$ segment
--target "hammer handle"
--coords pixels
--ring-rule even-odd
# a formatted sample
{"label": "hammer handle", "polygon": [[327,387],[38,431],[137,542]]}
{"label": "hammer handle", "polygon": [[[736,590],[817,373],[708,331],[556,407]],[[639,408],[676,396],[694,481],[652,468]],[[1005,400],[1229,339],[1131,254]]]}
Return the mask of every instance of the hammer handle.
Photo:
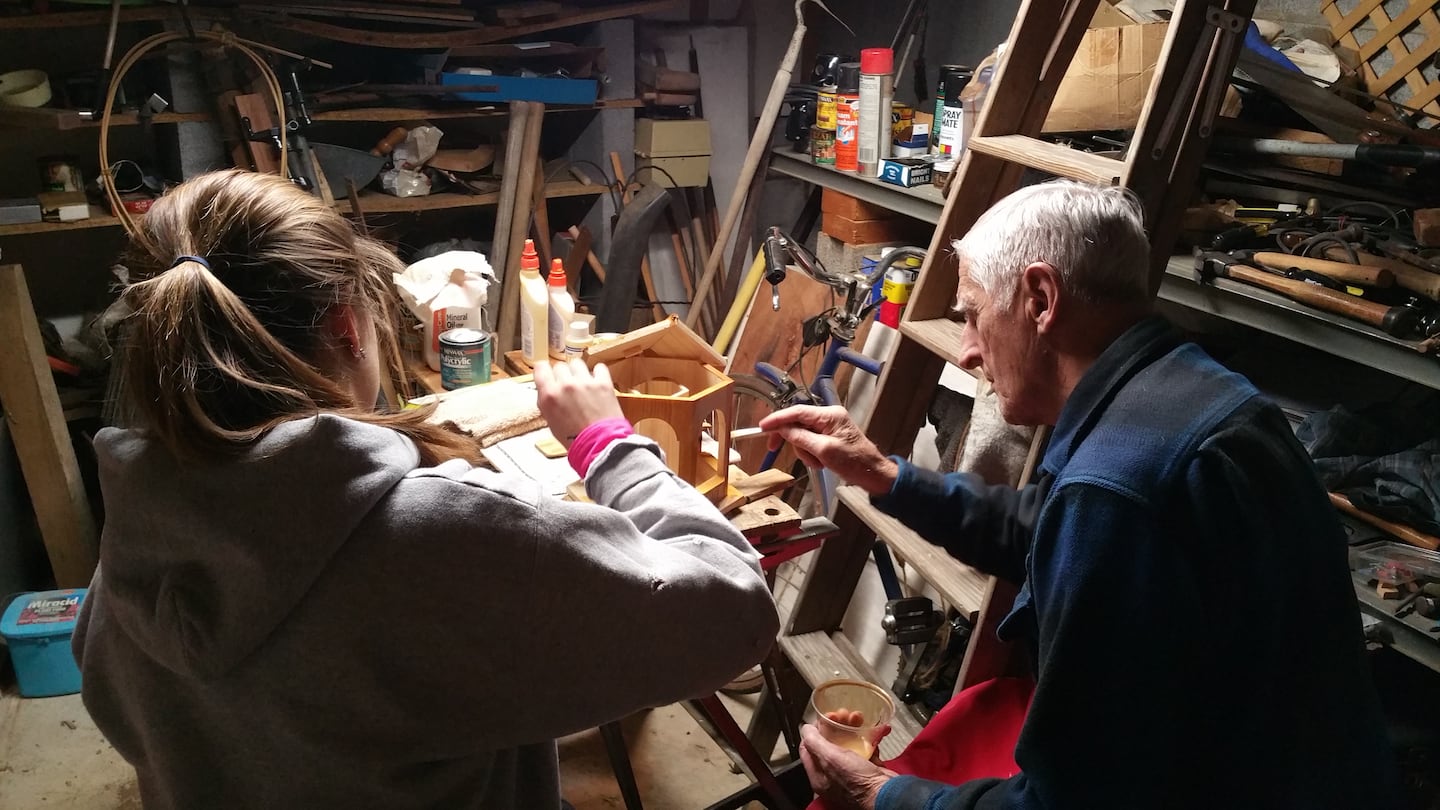
{"label": "hammer handle", "polygon": [[[1383,269],[1391,273],[1399,287],[1421,294],[1433,300],[1440,300],[1440,274],[1435,274],[1396,259],[1378,256],[1362,251],[1356,251],[1357,259],[1362,265]],[[1337,246],[1328,248],[1324,252],[1329,259],[1342,261],[1348,260],[1348,255],[1343,248]]]}
{"label": "hammer handle", "polygon": [[1419,531],[1409,526],[1396,523],[1364,511],[1355,506],[1346,496],[1333,492],[1329,494],[1330,502],[1341,511],[1389,533],[1408,544],[1433,551],[1440,550],[1440,538]]}
{"label": "hammer handle", "polygon": [[1255,262],[1269,268],[1280,270],[1295,268],[1317,272],[1341,282],[1380,287],[1388,287],[1394,283],[1395,277],[1388,269],[1299,256],[1275,252],[1258,252],[1252,257]]}
{"label": "hammer handle", "polygon": [[1402,307],[1390,307],[1313,284],[1279,276],[1251,267],[1235,264],[1224,269],[1223,276],[1267,289],[1321,310],[1351,318],[1391,334],[1399,336],[1405,332],[1406,310]]}

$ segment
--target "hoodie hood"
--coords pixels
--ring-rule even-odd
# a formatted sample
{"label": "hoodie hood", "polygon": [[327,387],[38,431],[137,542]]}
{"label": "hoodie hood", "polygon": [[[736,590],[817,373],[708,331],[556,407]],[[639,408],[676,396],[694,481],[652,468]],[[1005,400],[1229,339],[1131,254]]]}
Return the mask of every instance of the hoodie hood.
{"label": "hoodie hood", "polygon": [[215,463],[179,464],[161,443],[136,430],[104,429],[95,440],[106,518],[101,544],[102,581],[109,608],[121,628],[155,659],[174,672],[208,679],[228,672],[260,646],[291,613],[367,515],[420,460],[412,441],[389,429],[326,414],[281,424],[239,457]]}

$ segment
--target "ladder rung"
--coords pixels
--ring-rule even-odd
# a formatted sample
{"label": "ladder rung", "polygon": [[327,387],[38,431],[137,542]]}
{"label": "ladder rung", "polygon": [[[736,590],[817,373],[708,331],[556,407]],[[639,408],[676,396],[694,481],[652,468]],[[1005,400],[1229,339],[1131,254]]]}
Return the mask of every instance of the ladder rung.
{"label": "ladder rung", "polygon": [[[834,637],[823,631],[780,637],[779,642],[787,657],[807,683],[812,687],[831,679],[842,678],[865,681],[889,691],[890,684],[881,682],[879,675],[867,664],[843,633],[836,633]],[[879,745],[882,758],[892,758],[899,755],[921,729],[921,724],[897,701],[896,713],[892,723],[892,731]]]}
{"label": "ladder rung", "polygon": [[1092,153],[1088,153],[1022,135],[971,137],[966,148],[1015,163],[1039,169],[1067,178],[1109,186],[1119,184],[1125,165],[1122,161]]}
{"label": "ladder rung", "polygon": [[958,364],[962,343],[963,324],[944,318],[913,321],[902,321],[900,328],[901,334],[919,343],[931,352],[973,377],[979,379],[979,374]]}
{"label": "ladder rung", "polygon": [[972,622],[984,603],[988,589],[988,576],[950,556],[944,549],[927,541],[895,519],[885,514],[870,504],[869,496],[858,487],[844,486],[838,492],[841,503],[852,511],[892,549],[933,586],[942,598]]}

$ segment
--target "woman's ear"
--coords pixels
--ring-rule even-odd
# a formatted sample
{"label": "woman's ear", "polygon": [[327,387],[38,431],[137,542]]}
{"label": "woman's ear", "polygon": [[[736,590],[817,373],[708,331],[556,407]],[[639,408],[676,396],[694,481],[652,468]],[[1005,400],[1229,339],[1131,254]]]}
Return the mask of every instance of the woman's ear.
{"label": "woman's ear", "polygon": [[364,358],[366,351],[364,343],[364,331],[360,316],[353,307],[343,304],[338,304],[329,308],[324,317],[323,326],[328,344],[346,351],[357,360]]}

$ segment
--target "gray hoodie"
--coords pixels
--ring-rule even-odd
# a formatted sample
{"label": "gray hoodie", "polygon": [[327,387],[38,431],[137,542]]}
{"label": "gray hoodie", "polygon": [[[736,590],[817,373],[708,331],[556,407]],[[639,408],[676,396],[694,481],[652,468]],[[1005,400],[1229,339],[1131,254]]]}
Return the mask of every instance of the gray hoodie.
{"label": "gray hoodie", "polygon": [[777,630],[776,611],[749,544],[705,499],[666,470],[653,443],[635,436],[615,443],[594,462],[586,483],[595,506],[545,497],[534,482],[454,463],[421,469],[414,444],[392,431],[331,415],[283,424],[237,461],[201,467],[178,465],[160,444],[132,431],[104,430],[96,440],[106,512],[100,563],[73,640],[87,707],[100,729],[137,771],[146,808],[558,808],[560,791],[554,738],[649,707],[711,692],[767,654]]}

